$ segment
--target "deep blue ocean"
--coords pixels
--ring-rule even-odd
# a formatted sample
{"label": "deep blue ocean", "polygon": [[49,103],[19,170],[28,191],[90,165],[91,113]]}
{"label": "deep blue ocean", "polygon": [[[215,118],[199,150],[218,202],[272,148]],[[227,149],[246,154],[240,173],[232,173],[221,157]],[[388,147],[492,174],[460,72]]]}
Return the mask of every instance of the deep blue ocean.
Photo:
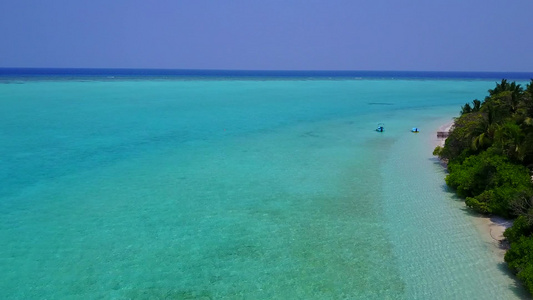
{"label": "deep blue ocean", "polygon": [[[0,283],[0,299],[521,299],[527,296],[506,268],[494,242],[483,238],[483,229],[475,226],[476,218],[444,184],[445,170],[431,154],[438,142],[435,131],[453,120],[465,102],[484,98],[497,81],[506,78],[526,84],[533,73],[494,73],[275,71],[119,70],[81,69],[0,69]],[[384,123],[385,132],[374,131],[378,123]],[[420,133],[410,133],[411,127],[420,127]]]}
{"label": "deep blue ocean", "polygon": [[145,78],[194,79],[283,79],[316,79],[320,78],[349,79],[459,79],[486,80],[500,80],[504,78],[511,80],[528,80],[533,78],[533,72],[448,72],[426,71],[319,71],[281,71],[275,70],[271,71],[259,70],[193,70],[171,69],[102,69],[80,68],[65,69],[49,68],[0,68],[0,79],[27,78],[27,79],[76,78],[110,79],[117,78],[130,79],[137,78],[141,79]]}

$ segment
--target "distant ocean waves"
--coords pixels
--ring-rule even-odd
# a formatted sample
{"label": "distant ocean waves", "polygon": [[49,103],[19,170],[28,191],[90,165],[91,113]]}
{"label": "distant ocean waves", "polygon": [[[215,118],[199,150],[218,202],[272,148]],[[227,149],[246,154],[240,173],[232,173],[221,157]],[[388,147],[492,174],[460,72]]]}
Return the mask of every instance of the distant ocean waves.
{"label": "distant ocean waves", "polygon": [[329,78],[334,79],[446,79],[499,80],[503,78],[514,80],[528,80],[533,77],[533,72],[448,72],[426,71],[328,71],[318,70],[314,71],[244,70],[195,70],[173,69],[106,69],[84,68],[0,68],[0,79],[4,80],[13,78],[38,80],[49,79],[66,79],[70,78],[77,79],[81,77],[85,79],[121,79],[126,78],[130,79],[141,78],[182,79],[217,79],[221,78],[244,79],[288,79],[292,78],[297,79],[325,79]]}

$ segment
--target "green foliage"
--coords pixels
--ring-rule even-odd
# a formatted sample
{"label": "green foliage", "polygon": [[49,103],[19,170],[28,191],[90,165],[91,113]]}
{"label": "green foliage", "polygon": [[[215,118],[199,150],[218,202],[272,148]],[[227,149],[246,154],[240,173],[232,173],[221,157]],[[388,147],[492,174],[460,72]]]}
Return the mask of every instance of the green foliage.
{"label": "green foliage", "polygon": [[489,89],[489,93],[491,97],[492,96],[499,94],[499,93],[508,91],[518,95],[523,92],[523,89],[522,89],[520,84],[516,84],[516,82],[509,83],[506,79],[502,79],[501,83],[497,83],[495,89]]}
{"label": "green foliage", "polygon": [[[533,264],[532,262],[528,262],[524,264],[523,268],[517,275],[519,279],[521,279],[525,286],[532,295],[533,293]],[[531,255],[529,255],[529,258],[531,258]]]}
{"label": "green foliage", "polygon": [[450,164],[450,173],[446,179],[447,184],[456,189],[458,194],[463,197],[468,197],[466,204],[483,213],[495,213],[506,216],[513,214],[510,204],[524,195],[525,192],[527,196],[533,194],[528,170],[524,167],[510,162],[505,156],[497,155],[490,151],[485,151],[480,154],[470,156],[461,164]]}
{"label": "green foliage", "polygon": [[440,156],[440,155],[442,151],[443,147],[439,146],[438,146],[434,149],[433,154],[435,156]]}
{"label": "green foliage", "polygon": [[472,101],[473,105],[472,111],[475,112],[479,111],[482,103],[480,100],[475,99],[475,100]]}
{"label": "green foliage", "polygon": [[466,113],[471,113],[472,111],[472,109],[469,103],[466,103],[463,107],[462,105],[461,111],[461,115],[468,114]]}
{"label": "green foliage", "polygon": [[522,280],[527,289],[533,294],[533,237],[529,237],[521,236],[519,240],[512,243],[510,248],[505,255],[505,260],[510,268],[517,273],[518,278]]}
{"label": "green foliage", "polygon": [[462,164],[454,163],[449,163],[448,168],[449,174],[446,178],[446,184],[455,189],[459,196],[464,197],[473,197],[482,193],[485,189],[487,181],[485,169],[490,166],[486,166],[480,158],[476,156],[470,156]]}
{"label": "green foliage", "polygon": [[513,221],[513,226],[505,230],[504,235],[505,238],[511,243],[517,242],[522,237],[531,235],[532,232],[533,234],[533,228],[532,224],[529,223],[525,216],[520,216]]}
{"label": "green foliage", "polygon": [[456,118],[450,134],[446,140],[445,145],[438,155],[444,159],[455,160],[469,155],[471,151],[472,137],[473,135],[478,133],[480,125],[483,121],[484,116],[478,112],[476,113],[471,113],[463,115],[458,118]]}
{"label": "green foliage", "polygon": [[489,205],[494,202],[494,194],[492,190],[490,190],[482,193],[476,197],[466,197],[465,202],[468,206],[479,212],[486,214],[491,214],[493,211],[492,207]]}
{"label": "green foliage", "polygon": [[525,136],[521,128],[515,123],[509,121],[499,126],[495,134],[495,142],[499,150],[510,159],[519,162],[523,160],[525,155],[524,150],[523,144]]}
{"label": "green foliage", "polygon": [[472,106],[468,103],[467,103],[463,106],[462,107],[461,111],[461,115],[467,114],[472,112],[476,112],[480,110],[481,104],[482,102],[476,99],[472,101]]}
{"label": "green foliage", "polygon": [[531,182],[528,171],[525,167],[511,163],[506,157],[495,154],[490,151],[485,151],[478,155],[472,155],[467,158],[461,163],[450,163],[448,167],[449,174],[446,178],[446,183],[451,187],[456,189],[458,195],[466,198],[466,204],[478,211],[484,213],[496,213],[504,216],[508,216],[513,214],[510,203],[521,197],[523,192],[527,192],[528,196],[532,194]]}

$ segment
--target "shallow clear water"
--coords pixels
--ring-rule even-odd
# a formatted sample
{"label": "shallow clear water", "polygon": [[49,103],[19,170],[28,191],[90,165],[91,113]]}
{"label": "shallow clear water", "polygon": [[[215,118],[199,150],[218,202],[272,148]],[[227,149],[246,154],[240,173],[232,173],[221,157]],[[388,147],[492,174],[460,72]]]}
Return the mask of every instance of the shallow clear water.
{"label": "shallow clear water", "polygon": [[[173,298],[228,299],[410,299],[518,298],[524,294],[479,236],[461,202],[444,188],[444,170],[432,157],[436,129],[456,115],[464,102],[483,98],[494,81],[425,80],[214,80],[28,81],[0,85],[0,266],[0,297],[18,299],[98,298],[113,299]],[[373,131],[379,121],[386,125],[384,134]],[[415,125],[423,130],[416,135],[408,131]]]}

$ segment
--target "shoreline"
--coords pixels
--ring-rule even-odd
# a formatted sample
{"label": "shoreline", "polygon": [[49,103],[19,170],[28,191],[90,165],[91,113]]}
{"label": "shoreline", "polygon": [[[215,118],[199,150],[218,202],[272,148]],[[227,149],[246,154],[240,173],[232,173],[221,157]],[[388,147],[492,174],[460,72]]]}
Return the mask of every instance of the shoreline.
{"label": "shoreline", "polygon": [[[454,120],[450,120],[450,121],[442,125],[436,130],[434,134],[436,135],[437,132],[449,132],[453,126],[454,124]],[[445,142],[446,138],[436,138],[435,143],[435,147],[438,146],[439,146],[443,147]]]}
{"label": "shoreline", "polygon": [[[480,235],[480,236],[485,243],[492,245],[491,250],[498,259],[499,262],[504,262],[504,256],[507,249],[505,243],[501,243],[506,239],[503,234],[506,229],[512,226],[514,220],[509,220],[499,216],[488,216],[477,213],[468,208],[469,213],[473,219],[473,223]],[[434,133],[436,137],[436,132],[449,132],[454,124],[453,120],[442,125]],[[434,141],[434,147],[439,146],[443,147],[445,142],[446,138],[437,138]],[[441,165],[445,168],[447,168],[446,162],[442,161]],[[466,209],[467,205],[463,203]]]}
{"label": "shoreline", "polygon": [[475,213],[477,214],[472,214],[473,222],[477,230],[480,234],[483,241],[484,242],[493,246],[494,247],[490,247],[491,251],[495,254],[499,262],[504,262],[504,256],[507,250],[507,246],[505,242],[503,242],[506,238],[502,235],[506,229],[512,226],[514,220],[508,220],[502,217],[498,216],[492,216],[488,217],[484,215],[479,214]]}

